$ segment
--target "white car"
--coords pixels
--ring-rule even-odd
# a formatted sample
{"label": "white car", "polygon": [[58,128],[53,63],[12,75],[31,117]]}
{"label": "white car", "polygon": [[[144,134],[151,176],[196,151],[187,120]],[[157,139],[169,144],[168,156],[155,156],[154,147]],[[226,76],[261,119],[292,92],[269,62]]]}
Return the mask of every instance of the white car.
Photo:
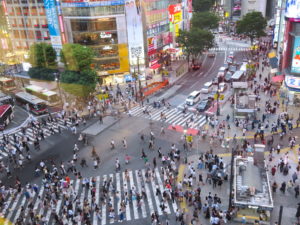
{"label": "white car", "polygon": [[224,92],[227,88],[227,84],[223,82],[219,84],[219,91],[220,93]]}

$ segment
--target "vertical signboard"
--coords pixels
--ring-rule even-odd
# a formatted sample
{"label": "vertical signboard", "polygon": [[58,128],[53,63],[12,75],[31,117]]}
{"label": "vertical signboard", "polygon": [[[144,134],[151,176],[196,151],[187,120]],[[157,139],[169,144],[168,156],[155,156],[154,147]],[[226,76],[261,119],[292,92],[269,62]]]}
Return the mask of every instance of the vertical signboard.
{"label": "vertical signboard", "polygon": [[139,64],[141,65],[145,64],[144,51],[143,29],[142,22],[140,1],[138,0],[125,0],[125,11],[126,15],[127,31],[128,40],[129,54],[130,65],[135,65]]}
{"label": "vertical signboard", "polygon": [[300,73],[300,36],[296,36],[298,37],[295,37],[294,42],[292,58],[291,72],[294,73]]}
{"label": "vertical signboard", "polygon": [[56,49],[60,49],[62,48],[62,44],[60,32],[59,25],[58,17],[56,7],[56,1],[54,0],[44,0],[44,5],[47,17],[49,33],[50,33],[51,42],[52,46]]}

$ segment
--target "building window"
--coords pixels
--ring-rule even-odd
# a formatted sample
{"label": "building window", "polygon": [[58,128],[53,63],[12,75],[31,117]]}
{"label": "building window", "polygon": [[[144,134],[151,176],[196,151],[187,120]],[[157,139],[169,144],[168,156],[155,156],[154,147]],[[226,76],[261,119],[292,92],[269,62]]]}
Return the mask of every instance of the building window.
{"label": "building window", "polygon": [[19,31],[17,30],[13,30],[13,34],[15,39],[19,39],[20,38]]}

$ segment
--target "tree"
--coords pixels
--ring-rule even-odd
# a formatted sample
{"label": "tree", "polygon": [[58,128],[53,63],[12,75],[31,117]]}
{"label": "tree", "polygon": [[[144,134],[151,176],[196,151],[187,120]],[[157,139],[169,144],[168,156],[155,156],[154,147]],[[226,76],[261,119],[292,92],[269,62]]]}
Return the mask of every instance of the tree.
{"label": "tree", "polygon": [[252,45],[254,38],[258,38],[266,35],[264,31],[267,25],[267,21],[263,16],[261,12],[254,12],[256,11],[248,13],[244,16],[243,16],[242,20],[237,21],[236,30],[238,34],[243,34],[249,37]]}
{"label": "tree", "polygon": [[52,46],[51,44],[43,43],[36,43],[32,45],[31,45],[29,53],[29,61],[33,68],[34,67],[42,67],[52,69],[56,69],[57,67],[56,57],[57,58],[56,52]]}
{"label": "tree", "polygon": [[62,49],[61,52],[61,61],[65,64],[65,68],[68,70],[73,71],[80,71],[89,70],[93,60],[94,55],[94,51],[90,48],[83,46],[79,44],[64,44]]}
{"label": "tree", "polygon": [[75,96],[84,98],[85,100],[89,95],[90,93],[94,92],[96,86],[97,78],[97,74],[94,70],[88,69],[90,70],[85,70],[80,72],[76,71],[70,71],[68,70],[64,71],[61,75],[61,87],[67,92]]}
{"label": "tree", "polygon": [[194,12],[202,12],[209,11],[212,7],[215,1],[213,0],[194,0],[192,3],[193,8]]}
{"label": "tree", "polygon": [[219,23],[219,18],[216,14],[206,11],[208,12],[195,12],[194,11],[193,16],[191,21],[192,27],[196,28],[205,29],[214,29],[218,27]]}
{"label": "tree", "polygon": [[55,69],[51,69],[42,67],[31,67],[28,72],[30,78],[43,80],[54,81],[55,79],[55,75],[53,74],[59,72]]}
{"label": "tree", "polygon": [[189,62],[190,60],[190,56],[192,56],[194,60],[195,59],[204,51],[212,47],[214,43],[214,36],[210,31],[204,30],[197,28],[193,28],[189,31],[185,31],[181,30],[179,31],[179,35],[177,41],[183,48],[183,50],[185,53],[187,57],[187,61]]}

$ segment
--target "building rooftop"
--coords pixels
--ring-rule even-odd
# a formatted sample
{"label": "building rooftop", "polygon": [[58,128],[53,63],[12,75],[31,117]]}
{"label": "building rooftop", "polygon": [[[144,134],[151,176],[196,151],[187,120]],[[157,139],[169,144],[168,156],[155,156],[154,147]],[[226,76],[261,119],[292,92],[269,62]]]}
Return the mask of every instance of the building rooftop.
{"label": "building rooftop", "polygon": [[234,204],[237,206],[244,206],[257,207],[269,210],[272,210],[273,206],[273,201],[270,187],[268,174],[264,165],[266,164],[256,163],[253,157],[242,158],[241,156],[236,156],[234,162]]}

